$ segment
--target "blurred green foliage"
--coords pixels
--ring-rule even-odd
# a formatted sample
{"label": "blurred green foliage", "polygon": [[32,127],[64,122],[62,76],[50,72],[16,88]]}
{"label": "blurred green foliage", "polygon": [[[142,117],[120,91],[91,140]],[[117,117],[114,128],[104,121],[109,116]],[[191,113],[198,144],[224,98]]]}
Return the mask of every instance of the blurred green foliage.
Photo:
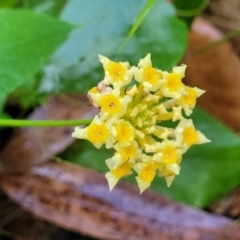
{"label": "blurred green foliage", "polygon": [[11,8],[15,6],[17,4],[18,0],[1,0],[0,4],[0,8]]}

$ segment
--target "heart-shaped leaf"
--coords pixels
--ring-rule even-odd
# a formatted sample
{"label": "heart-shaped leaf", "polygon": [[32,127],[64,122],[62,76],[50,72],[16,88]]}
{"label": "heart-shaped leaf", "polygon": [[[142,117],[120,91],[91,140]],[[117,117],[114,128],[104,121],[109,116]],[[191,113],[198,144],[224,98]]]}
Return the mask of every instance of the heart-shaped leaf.
{"label": "heart-shaped leaf", "polygon": [[[152,53],[152,57],[154,64],[163,69],[168,69],[178,62],[181,57],[183,56],[187,40],[187,27],[183,22],[175,17],[175,12],[173,6],[164,0],[150,1],[139,0],[138,2],[132,1],[115,1],[107,0],[97,1],[71,0],[66,6],[62,14],[61,18],[74,24],[82,24],[84,28],[75,30],[68,41],[64,44],[54,56],[52,60],[51,65],[58,74],[54,84],[49,89],[48,79],[43,77],[42,81],[41,90],[49,92],[64,91],[80,91],[85,92],[103,78],[103,73],[101,65],[98,60],[98,54],[106,55],[116,60],[129,61],[133,64],[137,64],[138,60],[143,57],[148,53]],[[125,49],[120,48],[125,44],[126,37],[129,41]]]}
{"label": "heart-shaped leaf", "polygon": [[30,81],[33,76],[46,62],[46,61],[57,48],[67,37],[72,28],[70,24],[63,22],[59,20],[35,13],[30,11],[22,10],[0,10],[0,56],[0,109],[9,92],[10,93],[18,87]]}

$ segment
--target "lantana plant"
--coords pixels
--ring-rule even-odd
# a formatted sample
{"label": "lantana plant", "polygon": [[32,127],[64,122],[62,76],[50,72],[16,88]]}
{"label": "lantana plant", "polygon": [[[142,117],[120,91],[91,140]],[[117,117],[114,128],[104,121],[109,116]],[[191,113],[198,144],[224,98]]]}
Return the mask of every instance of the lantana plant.
{"label": "lantana plant", "polygon": [[[168,186],[170,186],[175,177],[179,174],[182,155],[193,145],[206,143],[210,141],[200,131],[196,130],[192,120],[187,118],[191,115],[192,111],[196,104],[196,99],[206,92],[196,87],[188,87],[182,83],[185,73],[186,65],[176,66],[169,72],[160,70],[152,66],[151,57],[149,53],[146,57],[140,60],[137,67],[130,66],[128,62],[115,62],[101,55],[99,57],[104,69],[105,75],[104,79],[95,87],[89,90],[88,94],[91,104],[100,109],[99,113],[96,115],[90,125],[85,128],[76,127],[72,135],[73,137],[90,141],[97,148],[101,148],[104,143],[107,149],[112,148],[116,151],[111,158],[105,160],[109,170],[105,175],[111,191],[121,178],[132,173],[133,169],[137,174],[136,180],[141,193],[150,186],[156,175],[165,178]],[[167,127],[165,123],[170,121],[175,122],[175,128]]]}

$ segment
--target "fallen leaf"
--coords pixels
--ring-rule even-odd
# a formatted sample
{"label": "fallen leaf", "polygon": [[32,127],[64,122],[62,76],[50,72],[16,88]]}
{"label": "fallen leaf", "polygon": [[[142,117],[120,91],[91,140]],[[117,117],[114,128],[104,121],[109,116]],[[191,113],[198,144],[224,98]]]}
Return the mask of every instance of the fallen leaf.
{"label": "fallen leaf", "polygon": [[238,218],[240,215],[240,186],[239,186],[227,195],[211,204],[209,208],[211,211],[212,212],[217,214],[222,215],[228,216],[232,218]]}
{"label": "fallen leaf", "polygon": [[23,210],[20,206],[16,204],[12,201],[4,194],[0,190],[0,239],[3,240],[48,240],[52,239],[63,240],[70,239],[93,240],[93,239],[81,235],[77,233],[63,229],[51,224],[37,218],[29,212]]}
{"label": "fallen leaf", "polygon": [[189,37],[189,42],[187,52],[183,62],[188,65],[185,80],[188,85],[193,86],[197,86],[207,91],[198,101],[199,105],[210,112],[220,120],[237,132],[240,132],[240,101],[238,101],[240,94],[240,61],[229,42],[225,42],[206,51],[199,51],[203,48],[222,38],[223,34],[205,20],[201,18],[197,18],[194,22]]}
{"label": "fallen leaf", "polygon": [[[227,34],[231,32],[239,29],[240,23],[240,16],[239,12],[240,6],[240,1],[232,0],[224,1],[226,0],[219,0],[215,1],[210,1],[204,16],[211,24],[215,26],[219,29],[224,33]],[[233,42],[235,52],[240,56],[240,37],[239,35],[232,39],[231,40],[232,44]]]}
{"label": "fallen leaf", "polygon": [[50,222],[62,227],[101,239],[127,239],[132,240],[149,239],[168,240],[172,239],[185,240],[197,240],[240,239],[240,225],[233,222],[226,218],[209,214],[174,202],[150,190],[140,196],[137,187],[129,183],[121,182],[111,193],[109,190],[103,175],[94,171],[82,168],[69,164],[63,164],[48,162],[41,165],[33,167],[24,173],[3,175],[0,178],[0,187],[6,192],[9,197],[17,203],[24,209],[31,212],[39,218]]}
{"label": "fallen leaf", "polygon": [[50,236],[54,234],[57,227],[54,227],[36,218],[29,213],[25,211],[11,201],[6,197],[3,199],[0,198],[0,209],[1,207],[0,216],[0,238],[2,240],[1,229],[4,229],[11,239],[22,240],[48,240]]}
{"label": "fallen leaf", "polygon": [[[71,137],[74,127],[24,127],[26,128],[17,129],[5,147],[0,154],[0,173],[3,172],[25,170],[31,166],[48,160],[53,156],[64,150],[67,147],[75,140]],[[37,109],[30,115],[29,119],[50,120],[56,119],[63,120],[68,119],[91,118],[97,113],[97,109],[88,105],[89,102],[85,96],[70,96],[62,95],[57,97],[58,96],[51,97],[46,105],[44,105]]]}

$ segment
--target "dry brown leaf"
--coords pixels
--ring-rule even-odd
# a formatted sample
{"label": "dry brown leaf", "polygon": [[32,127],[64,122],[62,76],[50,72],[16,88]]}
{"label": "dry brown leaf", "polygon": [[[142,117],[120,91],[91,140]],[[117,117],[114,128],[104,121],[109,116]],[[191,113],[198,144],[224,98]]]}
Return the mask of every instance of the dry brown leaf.
{"label": "dry brown leaf", "polygon": [[[188,66],[186,74],[186,82],[190,85],[199,87],[206,90],[206,92],[198,101],[201,106],[210,112],[234,130],[240,133],[240,61],[229,42],[225,42],[218,46],[213,48],[209,51],[197,54],[198,50],[222,38],[223,34],[206,21],[199,17],[194,23],[189,38],[189,44],[186,57],[184,61]],[[240,216],[240,206],[239,202],[240,198],[240,190],[237,188],[227,196],[217,201],[210,206],[211,211],[218,214],[222,214],[236,218]],[[228,9],[233,6],[225,1],[221,1],[221,4],[228,4]],[[227,12],[227,8],[223,8],[219,5],[213,5],[218,7]]]}
{"label": "dry brown leaf", "polygon": [[210,205],[209,209],[213,212],[220,215],[225,215],[233,218],[237,218],[240,217],[240,186],[233,190],[233,191],[223,198],[220,199],[216,201],[212,204]]}
{"label": "dry brown leaf", "polygon": [[155,239],[168,240],[172,239],[181,240],[199,240],[240,239],[240,224],[234,224],[226,218],[213,215],[176,203],[150,190],[139,196],[139,191],[136,186],[129,183],[121,182],[111,193],[109,190],[103,175],[96,172],[68,164],[61,164],[49,162],[41,165],[33,167],[27,172],[19,174],[11,174],[0,177],[0,186],[11,198],[26,210],[30,211],[38,217],[63,227],[69,229],[102,239],[121,239],[136,240]]}
{"label": "dry brown leaf", "polygon": [[[0,152],[0,172],[15,171],[24,170],[31,166],[48,160],[53,156],[62,151],[71,144],[75,140],[71,136],[74,127],[46,127],[36,128],[31,127],[27,128],[17,129],[4,149]],[[57,97],[55,96],[49,99],[48,103],[46,105],[39,108],[30,115],[29,119],[34,119],[47,120],[56,119],[63,120],[67,119],[90,118],[94,116],[97,112],[96,108],[92,107],[88,105],[89,102],[86,96],[70,96],[62,95]]]}
{"label": "dry brown leaf", "polygon": [[[22,209],[17,205],[10,201],[5,198],[4,201],[1,198],[0,205],[0,228],[4,228],[7,232],[13,239],[20,240],[49,240],[50,235],[53,235],[55,228],[48,224],[48,225],[42,221],[35,218],[29,213],[28,213]],[[0,240],[2,235],[0,229]]]}
{"label": "dry brown leaf", "polygon": [[184,61],[187,65],[186,77],[185,82],[191,86],[197,86],[207,91],[205,94],[199,98],[198,103],[204,108],[210,112],[234,130],[238,132],[240,131],[240,100],[239,102],[240,94],[240,61],[230,45],[230,43],[226,42],[205,52],[196,54],[198,50],[220,39],[223,35],[217,29],[201,18],[198,18],[194,23],[189,38],[189,43],[186,55]]}
{"label": "dry brown leaf", "polygon": [[[240,1],[238,0],[211,0],[205,12],[204,17],[212,24],[218,28],[226,34],[232,31],[240,29],[240,16],[239,12],[240,8]],[[232,44],[233,42],[235,52],[240,56],[240,36],[239,36],[232,39],[231,40]]]}
{"label": "dry brown leaf", "polygon": [[84,236],[74,232],[66,230],[55,225],[51,224],[39,219],[29,212],[26,211],[12,201],[4,194],[0,191],[0,239],[3,240],[52,240],[50,239],[57,240],[64,240],[68,239],[73,240],[93,240],[92,238]]}

